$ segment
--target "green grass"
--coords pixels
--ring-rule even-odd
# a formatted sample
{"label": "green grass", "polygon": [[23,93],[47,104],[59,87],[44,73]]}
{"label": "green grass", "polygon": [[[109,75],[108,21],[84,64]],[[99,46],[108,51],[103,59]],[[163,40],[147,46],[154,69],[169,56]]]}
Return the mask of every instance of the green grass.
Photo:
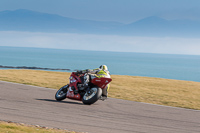
{"label": "green grass", "polygon": [[4,122],[0,121],[0,133],[75,133],[75,132],[63,130],[53,129],[48,129],[40,127],[33,126],[21,124],[13,123]]}
{"label": "green grass", "polygon": [[[109,92],[109,97],[117,98],[122,99],[141,102],[157,104],[178,107],[193,109],[197,109],[200,110],[200,82],[187,81],[175,80],[156,78],[145,77],[129,76],[115,75],[111,75],[112,79],[111,86]],[[0,70],[0,80],[19,83],[31,85],[44,87],[58,89],[69,82],[70,73],[64,72],[41,71],[37,70]]]}

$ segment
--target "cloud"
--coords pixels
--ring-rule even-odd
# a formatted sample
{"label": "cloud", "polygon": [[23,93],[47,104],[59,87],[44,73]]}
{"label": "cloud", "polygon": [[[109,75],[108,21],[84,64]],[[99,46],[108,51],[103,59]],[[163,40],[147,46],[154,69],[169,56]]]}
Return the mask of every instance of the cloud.
{"label": "cloud", "polygon": [[45,48],[68,49],[90,50],[101,51],[108,51],[131,52],[153,53],[174,54],[185,54],[200,55],[199,49],[200,49],[200,38],[186,38],[164,37],[148,37],[128,36],[106,35],[81,34],[58,33],[50,33],[28,32],[5,31],[0,31],[0,46],[5,46],[28,47],[38,47]]}

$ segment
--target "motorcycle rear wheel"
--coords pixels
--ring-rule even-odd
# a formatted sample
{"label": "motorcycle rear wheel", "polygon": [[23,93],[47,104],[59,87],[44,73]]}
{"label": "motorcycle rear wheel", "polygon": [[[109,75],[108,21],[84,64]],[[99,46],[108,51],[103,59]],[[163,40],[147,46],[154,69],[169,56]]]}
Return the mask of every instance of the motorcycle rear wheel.
{"label": "motorcycle rear wheel", "polygon": [[82,102],[85,104],[89,105],[94,103],[101,97],[102,93],[102,89],[97,87],[94,87],[90,89],[90,91],[85,93],[82,99]]}
{"label": "motorcycle rear wheel", "polygon": [[55,99],[58,101],[64,100],[66,98],[67,92],[69,88],[69,85],[66,85],[62,87],[56,92],[55,97]]}

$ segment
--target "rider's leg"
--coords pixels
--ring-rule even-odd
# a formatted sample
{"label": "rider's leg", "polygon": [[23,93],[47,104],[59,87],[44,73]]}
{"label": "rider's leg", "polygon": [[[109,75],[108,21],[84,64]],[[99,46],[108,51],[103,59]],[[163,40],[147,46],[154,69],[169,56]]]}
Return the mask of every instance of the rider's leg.
{"label": "rider's leg", "polygon": [[102,95],[103,97],[107,97],[108,95],[108,91],[110,87],[109,83],[104,90],[103,88],[102,91]]}

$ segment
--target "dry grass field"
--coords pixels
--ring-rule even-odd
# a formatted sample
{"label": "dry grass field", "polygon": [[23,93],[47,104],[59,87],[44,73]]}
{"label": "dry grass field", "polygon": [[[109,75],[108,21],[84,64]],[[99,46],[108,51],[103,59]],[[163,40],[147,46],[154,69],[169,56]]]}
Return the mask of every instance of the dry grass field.
{"label": "dry grass field", "polygon": [[0,121],[0,133],[75,133],[77,132],[63,130],[53,129],[47,129],[44,127],[39,127],[27,125],[15,123],[6,122]]}
{"label": "dry grass field", "polygon": [[[115,75],[111,75],[112,79],[111,86],[109,92],[109,97],[122,99],[135,101],[149,103],[164,105],[178,107],[194,109],[200,110],[200,82],[186,81],[166,79],[156,78],[145,77],[129,76]],[[62,86],[68,83],[70,73],[64,72],[41,71],[39,70],[0,70],[0,80],[5,81],[20,83],[30,85],[45,87],[50,88],[58,89]]]}

